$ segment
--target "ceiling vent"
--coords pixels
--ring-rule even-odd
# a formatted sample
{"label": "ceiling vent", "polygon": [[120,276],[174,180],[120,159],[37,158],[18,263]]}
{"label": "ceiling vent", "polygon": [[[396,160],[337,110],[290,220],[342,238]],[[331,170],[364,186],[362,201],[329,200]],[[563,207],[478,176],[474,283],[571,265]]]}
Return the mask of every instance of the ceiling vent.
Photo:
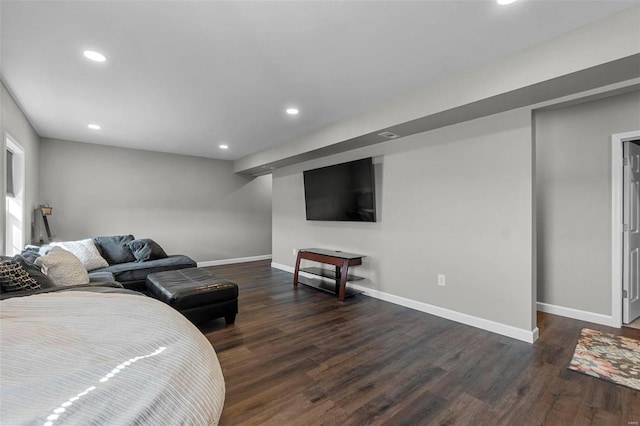
{"label": "ceiling vent", "polygon": [[396,134],[389,132],[381,132],[383,133],[379,133],[378,135],[386,138],[391,139],[399,138],[400,136]]}

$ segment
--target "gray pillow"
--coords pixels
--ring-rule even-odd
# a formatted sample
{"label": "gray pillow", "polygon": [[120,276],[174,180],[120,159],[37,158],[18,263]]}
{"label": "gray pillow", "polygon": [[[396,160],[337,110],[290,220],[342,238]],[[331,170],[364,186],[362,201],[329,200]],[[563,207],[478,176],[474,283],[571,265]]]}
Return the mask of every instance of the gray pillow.
{"label": "gray pillow", "polygon": [[156,242],[151,239],[139,239],[131,241],[127,244],[133,253],[137,262],[142,262],[150,260],[160,259],[168,257],[165,251]]}
{"label": "gray pillow", "polygon": [[134,235],[123,235],[121,236],[108,236],[94,237],[93,239],[102,257],[111,265],[137,261],[127,243],[134,240]]}

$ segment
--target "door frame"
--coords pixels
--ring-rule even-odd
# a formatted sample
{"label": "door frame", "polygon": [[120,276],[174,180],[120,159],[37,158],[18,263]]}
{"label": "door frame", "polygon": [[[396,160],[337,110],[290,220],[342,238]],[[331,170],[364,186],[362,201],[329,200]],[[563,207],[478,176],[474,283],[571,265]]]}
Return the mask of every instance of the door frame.
{"label": "door frame", "polygon": [[[31,243],[27,239],[28,231],[27,227],[31,222],[27,220],[29,212],[26,203],[26,177],[26,151],[23,145],[19,142],[12,135],[5,131],[3,135],[2,148],[3,148],[2,161],[6,161],[6,151],[11,150],[14,154],[14,159],[19,162],[17,169],[20,170],[18,186],[20,190],[18,197],[20,202],[21,212],[21,231],[22,245]],[[1,224],[3,237],[2,240],[2,253],[6,254],[8,236],[6,230],[7,230],[8,218],[6,210],[7,197],[6,188],[6,183],[0,191],[2,195],[3,207],[5,210],[4,223]],[[14,170],[16,169],[14,164]]]}
{"label": "door frame", "polygon": [[611,300],[612,304],[611,313],[611,326],[618,328],[622,327],[623,303],[622,293],[623,281],[623,154],[623,144],[628,141],[640,139],[640,130],[616,134],[611,136],[611,192],[612,200],[611,241],[612,245],[611,250],[612,296]]}

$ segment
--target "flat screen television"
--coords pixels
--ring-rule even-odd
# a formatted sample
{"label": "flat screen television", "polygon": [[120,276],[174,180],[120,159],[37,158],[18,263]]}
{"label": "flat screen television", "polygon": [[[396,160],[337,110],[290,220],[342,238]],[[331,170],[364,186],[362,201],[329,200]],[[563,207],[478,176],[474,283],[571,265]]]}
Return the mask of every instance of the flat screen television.
{"label": "flat screen television", "polygon": [[345,221],[376,222],[375,185],[373,162],[371,157],[363,159],[334,165],[321,168],[303,171],[304,183],[306,215],[306,220],[327,221]]}

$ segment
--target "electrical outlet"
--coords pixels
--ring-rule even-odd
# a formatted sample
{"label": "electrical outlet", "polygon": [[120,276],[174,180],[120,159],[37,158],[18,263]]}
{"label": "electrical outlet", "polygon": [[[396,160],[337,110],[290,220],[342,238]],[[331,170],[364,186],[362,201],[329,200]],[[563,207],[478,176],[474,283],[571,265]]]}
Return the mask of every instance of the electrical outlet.
{"label": "electrical outlet", "polygon": [[438,274],[437,277],[437,282],[438,286],[445,286],[446,284],[446,279],[444,274]]}
{"label": "electrical outlet", "polygon": [[292,249],[293,256],[297,256],[297,254],[298,250],[295,248]]}

